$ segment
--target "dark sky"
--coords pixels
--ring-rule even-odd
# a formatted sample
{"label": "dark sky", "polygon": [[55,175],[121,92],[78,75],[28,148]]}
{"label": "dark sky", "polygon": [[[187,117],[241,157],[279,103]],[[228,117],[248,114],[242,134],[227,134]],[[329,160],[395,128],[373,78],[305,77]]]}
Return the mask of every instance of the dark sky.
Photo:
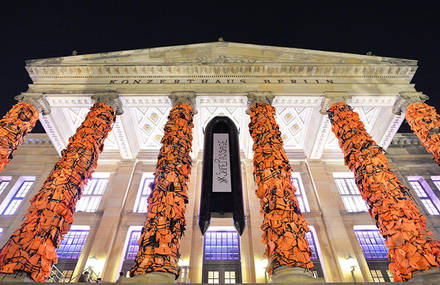
{"label": "dark sky", "polygon": [[[355,1],[350,5],[340,5],[335,0],[323,5],[316,1],[266,1],[262,2],[254,1],[247,4],[242,1],[229,2],[223,1],[205,1],[201,3],[186,1],[109,1],[101,1],[59,1],[9,1],[0,8],[1,53],[2,57],[1,76],[1,117],[15,103],[13,96],[27,90],[27,84],[31,83],[24,67],[26,59],[68,56],[75,50],[82,54],[216,41],[221,35],[226,41],[363,54],[371,51],[376,55],[419,60],[419,68],[413,80],[416,84],[416,89],[432,97],[427,103],[440,107],[439,84],[440,42],[438,9],[421,1],[411,1],[411,5],[400,2],[395,5],[379,3],[395,1]],[[402,131],[409,131],[405,122]],[[38,126],[35,131],[45,131]]]}

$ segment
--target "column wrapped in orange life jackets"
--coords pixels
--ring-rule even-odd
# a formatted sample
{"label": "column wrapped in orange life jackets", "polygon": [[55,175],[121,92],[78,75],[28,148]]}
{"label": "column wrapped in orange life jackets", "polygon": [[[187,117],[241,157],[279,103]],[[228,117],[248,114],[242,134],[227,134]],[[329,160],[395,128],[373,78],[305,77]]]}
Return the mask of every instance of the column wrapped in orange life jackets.
{"label": "column wrapped in orange life jackets", "polygon": [[332,124],[332,129],[339,141],[340,146],[345,156],[345,164],[354,172],[356,183],[362,196],[367,202],[370,208],[370,215],[376,220],[376,224],[385,239],[385,243],[389,250],[390,268],[394,275],[394,281],[406,281],[412,278],[416,271],[421,271],[440,266],[440,242],[428,236],[433,234],[426,229],[426,219],[420,212],[416,205],[412,200],[405,185],[401,183],[390,169],[388,161],[383,153],[383,149],[379,147],[367,132],[357,113],[352,110],[351,106],[344,103],[335,103],[328,109],[329,117]]}
{"label": "column wrapped in orange life jackets", "polygon": [[179,272],[178,265],[180,240],[185,230],[185,208],[188,201],[187,184],[191,170],[192,161],[190,155],[192,143],[193,109],[189,104],[177,103],[171,110],[166,124],[164,128],[164,135],[161,141],[162,145],[158,157],[154,182],[150,186],[152,190],[151,195],[148,200],[147,218],[139,242],[139,250],[136,257],[134,266],[130,269],[130,276],[143,275],[150,272],[164,272],[174,274],[177,279]]}
{"label": "column wrapped in orange life jackets", "polygon": [[23,143],[24,136],[33,129],[39,117],[39,113],[37,109],[30,104],[25,102],[20,102],[15,104],[0,121],[0,172],[2,172],[4,168],[12,158],[13,153],[19,145]]}
{"label": "column wrapped in orange life jackets", "polygon": [[261,212],[264,218],[261,228],[263,232],[263,241],[266,245],[265,255],[268,259],[269,265],[267,269],[268,273],[272,274],[274,270],[282,266],[301,267],[309,270],[313,268],[313,264],[310,259],[312,252],[305,237],[308,228],[307,223],[300,211],[299,203],[294,194],[296,190],[291,181],[291,168],[284,150],[280,131],[275,119],[275,107],[265,103],[256,103],[250,109],[251,121],[249,125],[250,133],[254,141],[253,149],[254,153],[254,173],[257,185],[256,195],[260,198]]}
{"label": "column wrapped in orange life jackets", "polygon": [[37,282],[44,282],[49,277],[51,269],[53,263],[57,263],[56,249],[59,245],[64,235],[68,232],[73,221],[73,215],[77,201],[81,198],[82,190],[96,167],[99,153],[103,150],[104,141],[110,131],[115,120],[115,113],[113,108],[105,104],[95,103],[82,124],[77,130],[74,136],[69,139],[69,143],[66,149],[62,151],[62,156],[56,164],[40,190],[30,201],[31,205],[25,215],[25,219],[21,226],[14,232],[0,252],[0,273],[27,272],[32,279]]}
{"label": "column wrapped in orange life jackets", "polygon": [[411,104],[407,107],[405,115],[406,119],[412,130],[417,136],[420,140],[428,152],[430,152],[433,154],[435,162],[440,165],[440,136],[439,132],[440,124],[440,115],[436,112],[435,108],[425,103],[421,103]]}

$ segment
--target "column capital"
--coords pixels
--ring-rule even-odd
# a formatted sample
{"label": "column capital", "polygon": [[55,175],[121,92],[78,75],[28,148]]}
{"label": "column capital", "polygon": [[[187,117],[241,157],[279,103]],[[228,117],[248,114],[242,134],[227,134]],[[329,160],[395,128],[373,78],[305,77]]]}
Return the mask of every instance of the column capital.
{"label": "column capital", "polygon": [[400,92],[394,104],[392,111],[392,113],[396,115],[400,115],[401,113],[406,111],[407,107],[412,104],[421,103],[419,102],[424,102],[429,99],[429,97],[421,92],[411,91],[407,91],[409,92]]}
{"label": "column capital", "polygon": [[115,109],[116,116],[117,115],[122,115],[123,113],[122,102],[118,93],[114,91],[105,91],[101,92],[98,92],[91,96],[91,99],[95,101],[97,103],[102,103],[110,106]]}
{"label": "column capital", "polygon": [[249,110],[254,104],[259,103],[265,103],[271,105],[272,105],[274,97],[275,97],[272,93],[271,91],[250,91],[252,92],[248,92],[247,96],[248,100],[248,108],[246,111],[247,114],[250,114]]}
{"label": "column capital", "polygon": [[197,115],[196,102],[196,92],[192,91],[173,91],[169,96],[170,101],[171,99],[172,106],[176,105],[178,103],[182,103],[190,105],[193,109],[193,113]]}
{"label": "column capital", "polygon": [[45,94],[41,93],[32,93],[24,92],[14,97],[17,101],[24,102],[30,104],[34,107],[40,112],[44,115],[47,115],[51,113],[51,110],[49,102],[48,102]]}
{"label": "column capital", "polygon": [[347,93],[349,92],[343,91],[324,91],[324,94],[323,99],[321,103],[320,114],[325,115],[327,115],[329,107],[334,104],[339,102],[343,102],[345,103],[349,100],[350,100],[352,96]]}

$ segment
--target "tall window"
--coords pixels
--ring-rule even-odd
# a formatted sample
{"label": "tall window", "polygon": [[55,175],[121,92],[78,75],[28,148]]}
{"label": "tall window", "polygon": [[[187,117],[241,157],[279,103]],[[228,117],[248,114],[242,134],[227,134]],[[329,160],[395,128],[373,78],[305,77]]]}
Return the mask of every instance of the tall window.
{"label": "tall window", "polygon": [[84,248],[90,229],[90,227],[88,226],[73,225],[65,236],[61,242],[59,247],[56,251],[59,259],[57,267],[64,275],[64,282],[70,282],[73,277],[73,273],[75,269],[78,260]]}
{"label": "tall window", "polygon": [[130,270],[134,263],[137,253],[139,249],[139,240],[141,235],[142,227],[143,226],[131,226],[128,230],[124,248],[125,250],[123,254],[121,269],[121,272],[124,272],[128,277],[128,271]]}
{"label": "tall window", "polygon": [[234,227],[211,226],[205,234],[204,237],[204,245],[202,279],[202,283],[219,284],[228,284],[241,283],[240,237]]}
{"label": "tall window", "polygon": [[0,177],[0,196],[2,193],[6,188],[9,184],[12,178],[11,176],[4,176]]}
{"label": "tall window", "polygon": [[82,196],[78,202],[76,208],[76,212],[95,212],[98,208],[106,187],[108,182],[109,177],[110,173],[93,173],[92,178],[88,182],[86,186],[84,187]]}
{"label": "tall window", "polygon": [[315,278],[318,277],[324,277],[323,272],[318,253],[318,245],[316,241],[316,234],[315,234],[313,226],[309,226],[310,230],[306,234],[306,238],[308,242],[310,248],[312,252],[311,259],[311,260],[314,264],[313,275],[314,273]]}
{"label": "tall window", "polygon": [[239,236],[236,231],[209,231],[205,233],[204,244],[204,260],[240,260],[240,255]]}
{"label": "tall window", "polygon": [[423,205],[429,215],[440,215],[440,207],[438,199],[432,191],[432,190],[427,183],[422,177],[418,176],[409,176],[408,179],[409,183],[416,194],[419,198]]}
{"label": "tall window", "polygon": [[292,172],[292,182],[294,186],[297,190],[296,189],[295,195],[299,203],[300,208],[301,212],[308,212],[310,211],[307,199],[305,193],[303,184],[301,178],[300,173],[296,172]]}
{"label": "tall window", "polygon": [[371,275],[372,275],[374,282],[386,282],[393,281],[393,276],[391,272],[388,268],[389,263],[388,258],[388,250],[385,245],[385,241],[378,229],[374,226],[354,226],[354,231],[362,251],[369,267]]}
{"label": "tall window", "polygon": [[368,206],[363,199],[355,182],[353,173],[333,173],[334,178],[345,208],[349,212],[368,212]]}
{"label": "tall window", "polygon": [[151,192],[150,185],[150,184],[154,182],[154,174],[151,172],[146,172],[148,173],[143,173],[140,185],[138,192],[137,198],[135,203],[134,212],[142,213],[146,213],[147,212],[148,204],[148,196],[149,198]]}
{"label": "tall window", "polygon": [[24,176],[19,179],[11,190],[6,198],[0,206],[0,211],[1,215],[14,215],[26,196],[30,189],[35,179],[35,177],[26,176],[25,178]]}

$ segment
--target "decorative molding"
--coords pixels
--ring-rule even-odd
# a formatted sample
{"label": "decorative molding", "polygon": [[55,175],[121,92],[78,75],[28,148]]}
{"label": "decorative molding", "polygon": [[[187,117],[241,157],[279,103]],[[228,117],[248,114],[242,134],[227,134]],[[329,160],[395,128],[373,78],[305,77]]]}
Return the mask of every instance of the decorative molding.
{"label": "decorative molding", "polygon": [[315,107],[320,106],[323,97],[321,96],[276,96],[273,100],[272,105],[276,107]]}
{"label": "decorative molding", "polygon": [[377,64],[327,64],[312,63],[298,64],[269,62],[259,63],[213,63],[201,65],[198,62],[193,64],[173,62],[162,65],[109,65],[105,64],[91,65],[78,64],[66,65],[28,65],[26,68],[30,76],[34,80],[40,78],[62,79],[101,78],[125,78],[129,77],[140,78],[161,78],[181,76],[186,76],[191,77],[197,76],[208,77],[213,76],[217,77],[228,76],[255,76],[268,75],[272,76],[311,77],[345,77],[368,78],[403,78],[410,80],[416,72],[416,66],[401,66],[387,63]]}
{"label": "decorative molding", "polygon": [[91,99],[98,103],[102,103],[110,106],[115,109],[116,116],[117,115],[122,115],[123,113],[122,102],[118,93],[113,91],[107,91],[105,92],[98,92],[91,96]]}
{"label": "decorative molding", "polygon": [[52,112],[51,111],[50,105],[45,95],[41,93],[21,93],[21,94],[14,97],[17,101],[24,102],[25,102],[32,105],[33,106],[40,112],[44,115],[48,115]]}
{"label": "decorative molding", "polygon": [[122,117],[118,116],[113,126],[112,131],[114,135],[116,142],[117,145],[120,151],[121,158],[124,159],[133,159],[135,158],[132,152],[129,144],[127,135],[124,129],[122,122],[121,123]]}
{"label": "decorative molding", "polygon": [[400,92],[399,95],[396,100],[392,110],[393,114],[398,115],[405,112],[408,106],[415,103],[424,102],[429,99],[429,97],[421,92]]}
{"label": "decorative molding", "polygon": [[402,113],[398,115],[394,115],[392,120],[387,129],[383,135],[381,140],[379,144],[382,148],[386,149],[389,147],[393,140],[405,117],[404,113]]}
{"label": "decorative molding", "polygon": [[390,147],[401,146],[413,145],[416,146],[420,145],[421,146],[422,144],[415,134],[410,134],[404,133],[406,134],[396,134],[393,138],[390,144]]}
{"label": "decorative molding", "polygon": [[320,159],[331,131],[331,124],[329,118],[326,116],[321,116],[321,121],[318,132],[316,136],[312,151],[310,155],[310,159]]}
{"label": "decorative molding", "polygon": [[121,100],[124,107],[165,107],[170,108],[172,107],[170,98],[167,96],[151,96],[145,95],[147,96],[121,96]]}
{"label": "decorative molding", "polygon": [[66,147],[66,144],[63,142],[61,137],[57,129],[56,130],[56,125],[51,115],[40,115],[39,119],[42,125],[50,139],[58,154],[61,155],[61,151]]}

